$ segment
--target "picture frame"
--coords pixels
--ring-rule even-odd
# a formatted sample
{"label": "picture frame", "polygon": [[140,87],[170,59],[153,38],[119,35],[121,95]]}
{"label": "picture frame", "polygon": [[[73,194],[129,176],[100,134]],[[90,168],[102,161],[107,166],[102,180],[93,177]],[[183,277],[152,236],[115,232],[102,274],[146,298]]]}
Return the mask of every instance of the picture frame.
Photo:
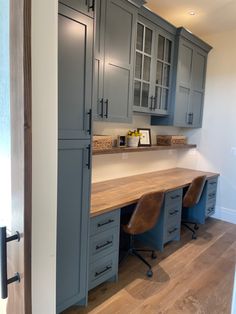
{"label": "picture frame", "polygon": [[137,130],[143,135],[140,138],[139,143],[139,147],[151,146],[151,129],[147,128],[138,128]]}
{"label": "picture frame", "polygon": [[121,135],[118,135],[117,138],[117,147],[127,147],[127,136],[123,135],[125,136]]}

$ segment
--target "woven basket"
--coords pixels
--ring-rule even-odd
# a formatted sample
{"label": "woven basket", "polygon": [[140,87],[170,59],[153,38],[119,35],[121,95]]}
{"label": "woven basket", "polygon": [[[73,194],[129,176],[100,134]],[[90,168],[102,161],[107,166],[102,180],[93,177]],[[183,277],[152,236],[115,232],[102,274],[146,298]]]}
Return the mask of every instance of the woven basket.
{"label": "woven basket", "polygon": [[187,143],[187,138],[186,136],[178,135],[157,135],[157,145],[162,146],[180,145],[188,144]]}
{"label": "woven basket", "polygon": [[93,150],[98,150],[111,149],[112,147],[112,136],[104,135],[94,135],[93,138]]}

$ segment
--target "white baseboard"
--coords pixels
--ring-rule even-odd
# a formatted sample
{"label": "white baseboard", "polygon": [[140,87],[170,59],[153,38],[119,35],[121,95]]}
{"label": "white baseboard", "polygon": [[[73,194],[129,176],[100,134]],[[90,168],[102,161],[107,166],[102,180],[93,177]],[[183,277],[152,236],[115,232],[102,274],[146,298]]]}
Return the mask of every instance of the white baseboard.
{"label": "white baseboard", "polygon": [[216,206],[215,211],[215,213],[212,217],[225,221],[236,224],[236,209],[225,208],[223,207]]}

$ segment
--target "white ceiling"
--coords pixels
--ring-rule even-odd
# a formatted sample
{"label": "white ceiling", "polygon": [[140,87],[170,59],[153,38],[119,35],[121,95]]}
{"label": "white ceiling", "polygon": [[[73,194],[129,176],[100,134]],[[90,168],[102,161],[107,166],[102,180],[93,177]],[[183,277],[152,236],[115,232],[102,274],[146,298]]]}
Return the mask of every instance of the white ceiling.
{"label": "white ceiling", "polygon": [[[213,33],[232,30],[236,30],[236,0],[147,0],[146,6],[150,9],[176,26],[183,26],[191,31],[197,35],[202,36]],[[193,10],[197,13],[192,16],[188,13]],[[232,40],[236,40],[234,37]]]}

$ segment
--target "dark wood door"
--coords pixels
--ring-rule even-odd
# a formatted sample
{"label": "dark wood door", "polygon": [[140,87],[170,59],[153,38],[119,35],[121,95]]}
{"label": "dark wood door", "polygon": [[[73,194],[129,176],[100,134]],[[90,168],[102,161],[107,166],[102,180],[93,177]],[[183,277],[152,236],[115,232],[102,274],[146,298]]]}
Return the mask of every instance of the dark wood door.
{"label": "dark wood door", "polygon": [[7,226],[10,234],[14,234],[17,230],[20,234],[20,242],[14,241],[7,243],[7,267],[8,269],[7,278],[13,277],[17,271],[20,276],[20,282],[15,282],[8,285],[8,297],[6,307],[6,314],[31,314],[31,71],[30,38],[30,30],[31,0],[10,0],[9,13],[9,59],[8,63],[9,67],[9,80],[8,84],[10,93],[9,98],[10,124],[11,136],[10,134],[11,148],[10,156],[11,162],[11,206],[9,210],[10,219]]}

